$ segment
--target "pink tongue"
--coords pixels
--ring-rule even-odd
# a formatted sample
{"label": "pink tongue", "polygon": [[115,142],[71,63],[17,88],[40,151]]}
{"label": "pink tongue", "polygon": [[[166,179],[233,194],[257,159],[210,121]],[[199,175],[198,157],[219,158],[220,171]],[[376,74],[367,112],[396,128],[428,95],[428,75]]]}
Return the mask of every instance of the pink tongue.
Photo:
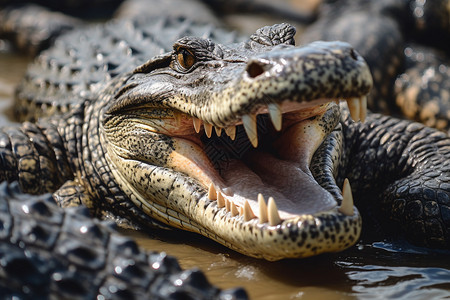
{"label": "pink tongue", "polygon": [[309,171],[305,172],[297,165],[291,162],[278,159],[268,153],[256,152],[247,161],[247,166],[241,161],[236,160],[230,163],[230,167],[223,175],[227,185],[234,192],[233,199],[234,203],[241,203],[244,199],[253,200],[250,203],[254,212],[258,212],[257,207],[252,205],[260,192],[266,200],[270,197],[273,197],[278,207],[281,219],[285,219],[296,215],[309,214],[329,210],[336,206],[336,202],[330,194],[316,183]]}
{"label": "pink tongue", "polygon": [[277,158],[272,154],[256,150],[252,151],[241,161],[236,160],[231,162],[222,175],[227,185],[234,192],[233,199],[234,203],[242,203],[243,199],[254,200],[249,202],[254,212],[258,212],[256,201],[259,192],[267,199],[273,197],[279,210],[280,216],[283,219],[303,214],[312,214],[317,212],[330,210],[337,205],[332,195],[325,190],[315,181],[308,167],[312,156],[324,138],[324,134],[317,121],[311,121],[307,120],[290,127],[278,140],[274,142],[274,146],[277,150]]}

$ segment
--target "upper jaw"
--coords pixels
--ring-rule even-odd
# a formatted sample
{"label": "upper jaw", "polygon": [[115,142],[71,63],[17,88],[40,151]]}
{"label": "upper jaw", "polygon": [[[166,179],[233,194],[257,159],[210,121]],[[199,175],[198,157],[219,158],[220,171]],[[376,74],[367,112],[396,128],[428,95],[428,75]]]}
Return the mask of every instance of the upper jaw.
{"label": "upper jaw", "polygon": [[[201,120],[205,123],[221,128],[241,123],[247,118],[265,111],[271,112],[275,124],[279,115],[289,110],[288,105],[293,110],[298,110],[304,107],[309,107],[336,99],[348,98],[350,106],[356,108],[361,98],[368,94],[372,85],[372,79],[369,68],[363,59],[348,44],[335,42],[316,42],[300,48],[294,47],[277,51],[269,51],[249,58],[246,63],[238,67],[229,65],[229,70],[220,70],[221,74],[229,71],[232,77],[221,83],[216,91],[217,85],[212,84],[211,88],[197,95],[196,90],[192,91],[193,99],[205,98],[209,100],[201,105],[191,106],[188,111],[178,107],[182,111]],[[359,121],[359,112],[355,111],[355,119]],[[355,97],[359,101],[352,101]]]}
{"label": "upper jaw", "polygon": [[[209,139],[212,135],[213,131],[219,136],[224,132],[234,141],[236,134],[236,126],[243,125],[248,138],[255,149],[258,145],[257,124],[257,116],[263,114],[268,115],[273,126],[277,131],[281,130],[285,121],[287,126],[292,123],[301,121],[324,112],[326,105],[331,102],[339,103],[341,99],[317,99],[315,100],[301,103],[289,101],[282,102],[281,104],[275,103],[271,103],[260,107],[253,113],[244,115],[239,119],[227,126],[216,126],[193,116],[192,118],[185,114],[177,113],[174,116],[175,120],[179,125],[181,118],[192,119],[194,130],[198,133],[202,130],[201,126]],[[364,122],[367,114],[367,95],[342,100],[346,102],[351,116],[354,121],[360,121]],[[291,111],[296,113],[289,114]]]}
{"label": "upper jaw", "polygon": [[[345,98],[355,121],[364,120],[366,113],[366,96],[372,85],[370,71],[362,58],[350,48],[348,44],[319,42],[300,48],[293,48],[264,53],[249,59],[244,70],[237,79],[230,80],[215,91],[213,85],[211,90],[200,89],[187,93],[190,105],[186,106],[182,96],[179,102],[174,101],[174,122],[190,128],[192,135],[176,135],[176,143],[183,149],[196,149],[172,154],[170,167],[179,172],[187,174],[200,182],[207,192],[209,200],[217,202],[218,207],[231,212],[231,216],[242,215],[245,222],[254,218],[274,224],[300,215],[330,210],[337,206],[337,201],[315,181],[309,170],[309,163],[317,148],[334,127],[338,119],[329,117],[328,111],[334,111],[337,106],[333,103]],[[203,129],[207,138],[223,135],[228,135],[226,148],[233,144],[237,134],[236,126],[242,125],[251,147],[259,149],[260,142],[258,116],[262,114],[266,114],[275,131],[281,132],[269,148],[278,148],[275,155],[265,156],[266,151],[251,152],[245,157],[229,159],[231,167],[219,174],[206,148],[212,143],[200,143],[198,135]],[[270,161],[286,171],[289,167],[282,165],[289,160],[293,179],[288,185],[295,185],[299,182],[306,182],[306,188],[292,189],[281,182],[270,187],[270,177],[266,176],[269,170],[264,170],[254,160],[257,155],[261,161]],[[262,198],[269,199],[270,207],[266,214]],[[299,151],[287,151],[289,143],[295,145]],[[352,208],[341,210],[347,214],[353,214]],[[244,184],[246,178],[252,178],[248,184]],[[298,201],[303,202],[303,207]]]}

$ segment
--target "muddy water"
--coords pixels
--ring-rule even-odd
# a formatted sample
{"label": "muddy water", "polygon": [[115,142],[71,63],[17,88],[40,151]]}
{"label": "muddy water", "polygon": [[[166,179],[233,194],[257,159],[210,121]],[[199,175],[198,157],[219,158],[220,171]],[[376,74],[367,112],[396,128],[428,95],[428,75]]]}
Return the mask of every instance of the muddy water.
{"label": "muddy water", "polygon": [[[401,243],[392,244],[381,241],[362,242],[348,250],[341,253],[327,255],[301,260],[288,260],[272,263],[243,256],[197,235],[181,232],[156,232],[150,236],[134,232],[124,232],[126,234],[134,236],[142,246],[148,249],[165,252],[178,258],[183,268],[198,267],[206,273],[210,281],[223,288],[244,286],[253,299],[352,299],[356,298],[367,299],[450,299],[450,252],[433,252],[423,249],[412,248]],[[28,60],[16,55],[0,52],[0,121],[2,125],[8,122],[4,111],[9,104],[14,87],[21,78]]]}

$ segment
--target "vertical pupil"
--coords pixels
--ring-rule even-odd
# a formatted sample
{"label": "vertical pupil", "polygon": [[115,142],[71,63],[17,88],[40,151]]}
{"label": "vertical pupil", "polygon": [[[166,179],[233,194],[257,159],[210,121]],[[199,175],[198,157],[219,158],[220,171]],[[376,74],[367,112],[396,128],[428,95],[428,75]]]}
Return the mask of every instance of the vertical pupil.
{"label": "vertical pupil", "polygon": [[188,51],[184,49],[181,49],[179,55],[178,53],[178,58],[180,63],[182,67],[187,69],[191,67],[193,65],[194,61],[191,53]]}
{"label": "vertical pupil", "polygon": [[182,53],[183,55],[183,61],[185,66],[188,66],[189,64],[189,53],[185,50],[184,49]]}

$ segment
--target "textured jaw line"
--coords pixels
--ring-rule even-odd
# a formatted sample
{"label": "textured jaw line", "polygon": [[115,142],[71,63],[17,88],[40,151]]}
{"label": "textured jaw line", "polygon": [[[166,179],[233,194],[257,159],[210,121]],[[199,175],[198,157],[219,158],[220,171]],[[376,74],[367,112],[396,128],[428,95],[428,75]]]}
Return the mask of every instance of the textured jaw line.
{"label": "textured jaw line", "polygon": [[[112,171],[120,185],[134,204],[151,217],[172,226],[202,234],[230,248],[247,255],[273,260],[291,257],[305,257],[322,253],[342,250],[354,244],[359,236],[361,225],[360,216],[353,204],[351,193],[343,193],[341,206],[330,193],[319,185],[311,174],[308,167],[315,150],[336,124],[325,118],[327,112],[337,108],[338,99],[320,99],[302,103],[286,101],[278,105],[269,102],[250,117],[241,116],[236,122],[222,128],[208,123],[167,107],[164,114],[153,114],[155,108],[130,110],[130,114],[115,116],[116,121],[107,126],[111,131],[107,140],[102,141],[102,145],[107,145],[110,164],[117,167]],[[245,159],[254,165],[249,169],[257,169],[263,166],[256,161],[266,160],[293,173],[292,180],[283,184],[283,180],[267,187],[271,180],[270,174],[258,184],[250,180],[248,189],[239,174],[246,174],[250,177],[264,175],[268,170],[249,171],[247,166],[235,159],[231,162],[229,170],[221,177],[206,153],[200,136],[212,137],[226,134],[239,143],[236,128],[240,122],[252,150],[252,145],[264,146],[264,138],[255,134],[258,127],[256,113],[266,113],[269,124],[280,140],[272,145],[285,158],[279,159],[255,148]],[[363,120],[365,116],[365,97],[346,100],[353,118]],[[130,141],[136,145],[124,143],[130,137],[126,132],[134,134],[135,130],[143,132]],[[302,151],[290,151],[283,145],[288,145],[293,138],[297,144],[294,148]],[[307,182],[304,189],[299,188],[288,191],[297,182]],[[118,126],[127,130],[118,137]],[[128,153],[129,149],[137,149],[137,153]],[[280,245],[281,238],[290,240]],[[117,142],[122,143],[123,147],[115,147]],[[160,142],[163,148],[153,147]],[[118,124],[126,121],[131,126]],[[153,139],[144,141],[150,135]],[[149,155],[143,155],[147,150]]]}
{"label": "textured jaw line", "polygon": [[[337,207],[325,212],[300,216],[286,220],[277,225],[271,225],[267,222],[260,224],[256,218],[245,221],[243,216],[232,216],[231,212],[218,207],[218,202],[210,200],[197,181],[166,168],[147,165],[142,171],[148,175],[150,182],[146,191],[142,191],[137,183],[130,180],[120,167],[111,169],[114,175],[118,180],[121,189],[128,192],[131,200],[149,216],[177,228],[199,233],[228,247],[243,254],[272,261],[288,258],[301,258],[316,255],[321,253],[341,251],[356,243],[361,231],[361,217],[354,206],[351,215],[342,214]],[[131,161],[134,165],[142,168],[142,164],[138,161]],[[117,163],[114,158],[107,156],[107,161]],[[153,194],[152,201],[148,201],[149,194]]]}
{"label": "textured jaw line", "polygon": [[[323,206],[315,210],[293,213],[281,199],[262,199],[261,195],[239,205],[234,197],[226,195],[226,189],[218,193],[219,188],[215,188],[213,184],[208,187],[201,181],[211,179],[211,175],[203,171],[196,175],[191,171],[199,168],[199,164],[203,159],[196,143],[183,141],[173,146],[178,150],[174,152],[188,162],[183,168],[192,172],[187,174],[178,170],[150,165],[137,160],[127,160],[127,167],[119,156],[110,155],[112,151],[108,151],[107,160],[117,167],[112,169],[123,191],[128,191],[129,198],[148,215],[171,226],[199,233],[243,254],[269,260],[277,260],[290,257],[295,258],[306,257],[325,252],[331,252],[343,250],[356,242],[360,234],[361,222],[358,212],[348,200],[349,196],[343,195],[344,200],[340,207],[335,201],[328,207]],[[301,154],[295,151],[291,153],[287,150],[282,154],[295,160],[293,156],[300,155],[309,157],[303,162],[307,165],[316,146],[312,146]],[[296,123],[302,128],[314,127],[315,120],[307,120]],[[309,134],[316,135],[321,126],[316,126]],[[330,102],[328,111],[338,107]],[[172,167],[181,161],[168,161]],[[315,137],[317,145],[322,141],[322,137]],[[296,124],[290,126],[291,130],[297,131]],[[192,153],[198,153],[198,157],[192,160]],[[146,178],[143,186],[141,178]],[[344,187],[344,191],[349,191],[348,187]],[[289,132],[284,138],[289,139]],[[139,168],[139,175],[135,172]],[[292,133],[295,137],[298,133]],[[281,146],[285,143],[280,141]],[[185,149],[180,148],[181,144]]]}

